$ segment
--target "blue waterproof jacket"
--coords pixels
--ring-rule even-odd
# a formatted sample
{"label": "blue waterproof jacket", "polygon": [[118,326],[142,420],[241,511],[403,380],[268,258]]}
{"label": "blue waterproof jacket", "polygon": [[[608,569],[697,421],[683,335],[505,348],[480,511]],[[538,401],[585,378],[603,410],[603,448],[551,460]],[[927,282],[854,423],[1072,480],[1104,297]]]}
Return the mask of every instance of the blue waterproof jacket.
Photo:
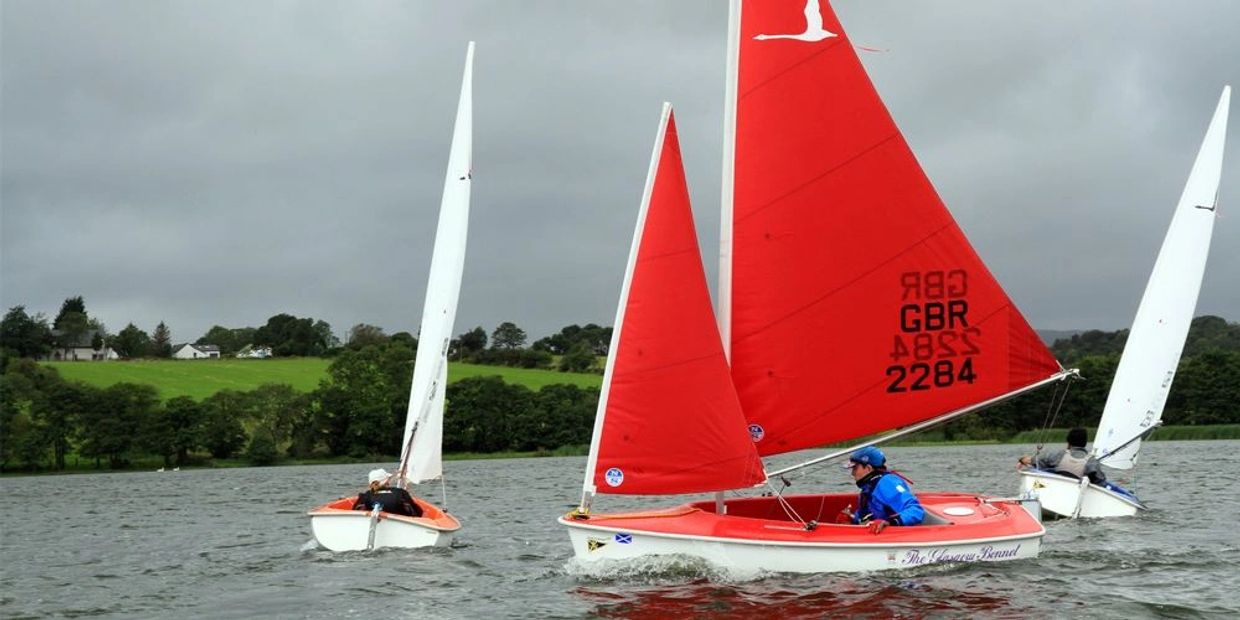
{"label": "blue waterproof jacket", "polygon": [[894,525],[916,525],[922,523],[925,513],[918,500],[909,489],[909,483],[898,475],[882,471],[876,471],[857,482],[861,490],[853,521],[855,525],[873,520],[885,520]]}

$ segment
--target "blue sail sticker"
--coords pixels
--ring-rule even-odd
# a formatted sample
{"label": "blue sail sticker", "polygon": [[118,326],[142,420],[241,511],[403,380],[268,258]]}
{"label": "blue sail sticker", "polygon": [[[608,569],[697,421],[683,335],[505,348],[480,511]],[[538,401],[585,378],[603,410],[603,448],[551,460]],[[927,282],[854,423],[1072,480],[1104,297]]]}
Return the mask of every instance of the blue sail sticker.
{"label": "blue sail sticker", "polygon": [[756,443],[761,441],[765,434],[762,426],[756,423],[748,425],[748,428],[752,441]]}
{"label": "blue sail sticker", "polygon": [[625,533],[616,533],[614,537],[615,542],[619,544],[632,544],[632,535]]}
{"label": "blue sail sticker", "polygon": [[612,467],[605,472],[605,480],[608,485],[612,487],[619,487],[623,482],[624,478],[624,474],[621,469]]}

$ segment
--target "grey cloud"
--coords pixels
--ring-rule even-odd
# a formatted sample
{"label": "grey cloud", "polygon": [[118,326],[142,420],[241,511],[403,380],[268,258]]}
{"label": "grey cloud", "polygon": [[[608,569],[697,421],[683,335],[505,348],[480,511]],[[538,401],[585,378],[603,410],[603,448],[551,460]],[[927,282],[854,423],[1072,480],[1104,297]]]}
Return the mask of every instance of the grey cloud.
{"label": "grey cloud", "polygon": [[[1,6],[0,304],[54,313],[65,296],[84,294],[90,312],[117,330],[130,320],[147,329],[167,320],[178,340],[195,339],[213,324],[256,325],[280,311],[323,318],[341,332],[359,321],[412,332],[418,322],[466,40],[477,40],[473,212],[458,331],[511,319],[538,337],[573,322],[611,323],[661,101],[674,102],[708,276],[714,277],[717,238],[726,7],[724,2],[136,2],[6,0]],[[1219,91],[1240,74],[1239,5],[1223,0],[1188,2],[910,2],[839,0],[835,7],[855,41],[883,52],[861,52],[863,61],[933,181],[977,248],[1034,325],[1046,328],[1121,328],[1129,323]],[[1234,316],[1240,301],[1240,227],[1229,217],[1229,196],[1240,196],[1240,158],[1233,128],[1212,255],[1197,312]]]}

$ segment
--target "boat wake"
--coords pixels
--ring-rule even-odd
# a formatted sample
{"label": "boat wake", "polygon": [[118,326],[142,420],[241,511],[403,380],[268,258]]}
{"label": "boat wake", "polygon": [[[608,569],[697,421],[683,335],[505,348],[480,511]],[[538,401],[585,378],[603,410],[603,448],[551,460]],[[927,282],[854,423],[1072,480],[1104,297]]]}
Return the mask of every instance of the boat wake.
{"label": "boat wake", "polygon": [[756,581],[769,574],[760,570],[720,567],[700,558],[684,555],[652,555],[626,559],[610,559],[586,562],[572,558],[565,565],[565,571],[569,576],[586,583],[602,583],[621,582],[648,585],[669,585],[689,583],[704,579],[714,583],[742,583]]}

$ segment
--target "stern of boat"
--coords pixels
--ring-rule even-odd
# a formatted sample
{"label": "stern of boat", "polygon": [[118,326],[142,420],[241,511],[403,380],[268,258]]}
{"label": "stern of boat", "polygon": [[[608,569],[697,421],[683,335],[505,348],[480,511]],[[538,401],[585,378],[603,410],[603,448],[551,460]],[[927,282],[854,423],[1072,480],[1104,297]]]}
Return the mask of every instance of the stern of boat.
{"label": "stern of boat", "polygon": [[342,498],[309,511],[312,532],[319,545],[333,552],[366,550],[389,547],[400,548],[442,547],[450,544],[460,524],[453,516],[433,505],[420,499],[414,499],[423,510],[423,517],[416,518],[380,512],[379,518],[373,522],[374,531],[373,548],[371,544],[372,519],[370,512],[350,509],[355,498]]}
{"label": "stern of boat", "polygon": [[1074,478],[1040,470],[1025,470],[1020,472],[1020,493],[1022,498],[1032,498],[1040,501],[1043,517],[1051,519],[1066,518],[1096,518],[1132,516],[1146,507],[1134,496],[1128,495]]}

